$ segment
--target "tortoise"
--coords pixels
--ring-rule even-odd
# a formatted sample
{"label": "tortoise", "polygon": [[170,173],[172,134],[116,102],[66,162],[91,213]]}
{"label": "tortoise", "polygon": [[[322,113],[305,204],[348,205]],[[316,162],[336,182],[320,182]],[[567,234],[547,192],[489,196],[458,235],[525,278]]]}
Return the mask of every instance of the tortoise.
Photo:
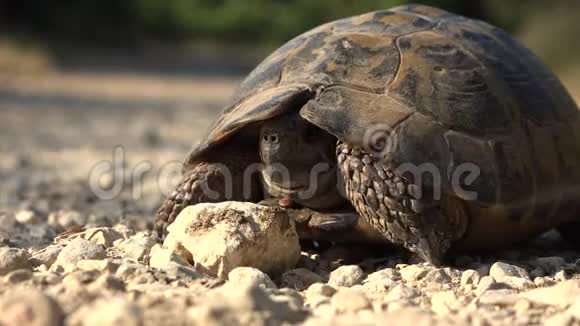
{"label": "tortoise", "polygon": [[248,75],[238,88],[231,103],[185,159],[181,182],[158,210],[156,228],[163,236],[166,227],[186,205],[229,200],[258,202],[273,197],[281,206],[318,213],[317,222],[308,225],[323,234],[327,232],[349,239],[353,233],[363,241],[383,241],[402,246],[429,262],[441,264],[449,253],[465,250],[489,250],[523,241],[553,228],[559,228],[564,238],[578,244],[580,196],[580,118],[577,105],[552,72],[530,51],[504,31],[487,23],[424,5],[406,5],[338,20],[317,27],[291,40],[271,54]]}

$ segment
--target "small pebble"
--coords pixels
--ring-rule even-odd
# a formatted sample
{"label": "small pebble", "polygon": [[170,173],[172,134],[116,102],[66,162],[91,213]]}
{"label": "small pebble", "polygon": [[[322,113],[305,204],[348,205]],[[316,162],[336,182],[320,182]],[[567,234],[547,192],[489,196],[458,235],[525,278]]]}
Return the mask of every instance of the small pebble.
{"label": "small pebble", "polygon": [[331,298],[331,304],[338,313],[352,312],[356,312],[367,309],[371,309],[371,303],[365,295],[361,291],[350,288],[340,287],[337,291]]}
{"label": "small pebble", "polygon": [[31,269],[32,267],[29,261],[30,256],[25,250],[21,249],[6,247],[0,247],[0,275],[4,275],[9,273],[15,270],[22,269]]}
{"label": "small pebble", "polygon": [[465,287],[470,286],[475,287],[479,284],[480,280],[480,276],[478,272],[475,270],[465,270],[462,274],[460,283],[462,287]]}
{"label": "small pebble", "polygon": [[497,283],[493,277],[489,276],[485,276],[483,277],[482,277],[478,285],[477,284],[477,289],[475,293],[478,296],[480,296],[487,291],[490,290],[498,288],[498,287]]}
{"label": "small pebble", "polygon": [[25,269],[19,269],[13,271],[9,273],[4,276],[4,282],[12,284],[15,284],[23,282],[32,279],[33,275],[31,270]]}
{"label": "small pebble", "polygon": [[61,268],[67,271],[74,269],[79,261],[89,259],[105,259],[106,253],[103,246],[99,245],[87,240],[79,238],[75,238],[66,245],[58,255],[56,260],[50,270],[57,270]]}
{"label": "small pebble", "polygon": [[156,243],[155,239],[151,236],[144,232],[140,232],[129,238],[124,240],[116,246],[122,250],[125,257],[131,258],[139,261],[143,259],[150,254],[151,249]]}
{"label": "small pebble", "polygon": [[521,278],[530,279],[528,272],[523,268],[518,266],[505,263],[501,262],[497,262],[491,266],[489,273],[490,276],[499,281],[506,277],[516,277]]}
{"label": "small pebble", "polygon": [[[316,309],[322,305],[330,305],[330,298],[336,293],[336,289],[333,288],[327,285],[323,285],[326,287],[319,287],[320,283],[315,283],[309,287],[307,291],[304,292],[304,296],[305,300],[304,304],[312,309]],[[310,288],[315,287],[312,289]]]}
{"label": "small pebble", "polygon": [[22,210],[15,213],[15,220],[20,223],[23,224],[35,224],[40,222],[40,219],[37,213],[32,210]]}
{"label": "small pebble", "polygon": [[233,282],[237,284],[246,283],[252,284],[266,288],[276,288],[276,286],[269,276],[261,271],[255,268],[249,267],[237,267],[228,273],[228,281]]}
{"label": "small pebble", "polygon": [[435,269],[428,272],[422,280],[423,282],[428,283],[440,285],[449,283],[453,280],[448,269],[441,268],[443,269]]}
{"label": "small pebble", "polygon": [[44,265],[48,267],[52,266],[52,265],[56,260],[58,256],[62,250],[65,246],[61,244],[54,244],[46,247],[41,250],[35,252],[30,258],[30,262],[33,266],[37,266]]}
{"label": "small pebble", "polygon": [[365,277],[365,273],[363,271],[359,266],[355,265],[346,265],[338,268],[331,272],[329,279],[328,284],[335,287],[350,287],[361,283]]}
{"label": "small pebble", "polygon": [[82,260],[76,263],[76,268],[87,271],[94,270],[101,272],[115,273],[119,265],[114,263],[107,259],[100,260],[94,259],[85,259],[87,260]]}
{"label": "small pebble", "polygon": [[99,300],[93,303],[84,316],[79,316],[82,320],[82,325],[86,326],[121,325],[126,326],[141,326],[144,322],[144,313],[138,305],[118,296],[117,298]]}
{"label": "small pebble", "polygon": [[439,315],[445,315],[450,313],[454,311],[459,308],[459,302],[457,297],[453,291],[444,291],[442,292],[438,292],[433,295],[431,299],[432,310]]}
{"label": "small pebble", "polygon": [[395,269],[391,268],[386,268],[369,274],[363,282],[383,281],[384,280],[395,281],[400,280],[400,276]]}
{"label": "small pebble", "polygon": [[508,305],[513,305],[520,299],[517,295],[517,291],[510,289],[491,289],[486,291],[479,296],[478,302],[482,304],[497,305],[507,306]]}
{"label": "small pebble", "polygon": [[3,295],[0,305],[0,325],[11,326],[23,326],[27,325],[42,326],[59,326],[64,325],[64,314],[57,302],[50,297],[37,290],[27,289],[23,291],[13,292]]}
{"label": "small pebble", "polygon": [[524,268],[517,266],[501,262],[497,262],[491,266],[490,271],[490,276],[494,278],[498,282],[506,284],[515,289],[525,289],[534,287],[535,285],[531,280],[529,274]]}
{"label": "small pebble", "polygon": [[419,296],[419,292],[416,290],[403,284],[399,284],[389,291],[389,293],[384,297],[384,301],[388,302],[402,300],[406,300],[415,298]]}
{"label": "small pebble", "polygon": [[428,272],[428,270],[418,265],[410,265],[405,267],[401,268],[399,272],[402,279],[406,282],[412,282],[417,281],[424,277]]}
{"label": "small pebble", "polygon": [[558,282],[560,282],[568,280],[570,277],[566,271],[565,270],[561,270],[554,274],[554,280]]}
{"label": "small pebble", "polygon": [[330,297],[336,293],[336,289],[333,287],[329,285],[322,283],[314,283],[307,288],[304,293],[306,297],[318,295],[328,297]]}
{"label": "small pebble", "polygon": [[323,280],[321,276],[309,270],[302,268],[296,268],[288,271],[282,274],[280,278],[280,282],[282,287],[287,287],[299,290],[303,290],[315,283],[321,283]]}

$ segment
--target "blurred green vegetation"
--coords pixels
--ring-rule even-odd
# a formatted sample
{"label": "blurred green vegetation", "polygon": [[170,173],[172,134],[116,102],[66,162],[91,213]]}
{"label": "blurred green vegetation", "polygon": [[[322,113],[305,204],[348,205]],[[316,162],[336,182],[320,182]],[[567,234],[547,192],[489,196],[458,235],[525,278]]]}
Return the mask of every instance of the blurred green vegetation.
{"label": "blurred green vegetation", "polygon": [[[411,2],[407,0],[84,0],[0,1],[0,39],[9,39],[20,47],[28,45],[47,49],[54,54],[56,45],[67,44],[97,48],[116,46],[126,47],[160,43],[193,45],[197,50],[206,45],[226,52],[241,46],[246,53],[250,49],[262,54],[270,51],[295,36],[320,24],[339,18],[392,7]],[[499,0],[419,0],[414,2],[435,6],[470,17],[486,20],[515,34],[544,59],[552,67],[561,69],[572,65],[580,68],[580,42],[576,41],[580,32],[580,0]]]}
{"label": "blurred green vegetation", "polygon": [[[3,29],[26,35],[40,35],[45,38],[59,39],[86,42],[114,43],[147,40],[209,40],[221,42],[264,44],[278,44],[315,26],[334,19],[395,6],[410,2],[403,0],[81,0],[39,1],[0,1],[0,25]],[[468,16],[485,19],[510,30],[514,29],[531,9],[547,2],[539,0],[425,0],[418,2],[439,7]],[[550,4],[570,2],[575,0],[553,0]]]}

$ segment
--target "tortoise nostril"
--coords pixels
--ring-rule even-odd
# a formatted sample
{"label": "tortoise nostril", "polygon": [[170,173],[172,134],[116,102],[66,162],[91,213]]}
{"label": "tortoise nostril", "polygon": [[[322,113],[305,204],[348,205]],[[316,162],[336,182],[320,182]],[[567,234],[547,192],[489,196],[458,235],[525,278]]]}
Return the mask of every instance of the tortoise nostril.
{"label": "tortoise nostril", "polygon": [[270,143],[277,143],[278,141],[278,135],[274,134],[268,134],[263,137],[265,142]]}

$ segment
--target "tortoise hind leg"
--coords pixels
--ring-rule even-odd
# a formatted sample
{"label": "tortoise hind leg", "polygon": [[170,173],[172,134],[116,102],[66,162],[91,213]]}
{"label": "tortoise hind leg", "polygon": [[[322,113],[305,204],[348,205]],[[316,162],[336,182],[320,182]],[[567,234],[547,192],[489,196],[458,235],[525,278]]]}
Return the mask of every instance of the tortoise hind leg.
{"label": "tortoise hind leg", "polygon": [[[346,192],[357,212],[389,240],[406,248],[427,261],[437,265],[442,263],[446,252],[454,241],[463,235],[467,227],[467,218],[462,207],[458,201],[449,200],[445,197],[440,200],[434,200],[428,196],[413,196],[416,185],[397,175],[380,161],[368,154],[347,144],[339,143],[337,147],[337,160],[342,174],[345,180]],[[445,212],[454,212],[450,216]]]}
{"label": "tortoise hind leg", "polygon": [[158,210],[156,215],[155,230],[159,238],[164,239],[167,226],[173,222],[177,216],[185,207],[199,203],[210,202],[219,202],[231,200],[236,201],[247,201],[256,202],[262,199],[262,190],[256,169],[251,170],[252,160],[245,157],[229,154],[228,161],[212,162],[200,162],[191,166],[185,166],[182,179],[173,192],[167,197]]}

